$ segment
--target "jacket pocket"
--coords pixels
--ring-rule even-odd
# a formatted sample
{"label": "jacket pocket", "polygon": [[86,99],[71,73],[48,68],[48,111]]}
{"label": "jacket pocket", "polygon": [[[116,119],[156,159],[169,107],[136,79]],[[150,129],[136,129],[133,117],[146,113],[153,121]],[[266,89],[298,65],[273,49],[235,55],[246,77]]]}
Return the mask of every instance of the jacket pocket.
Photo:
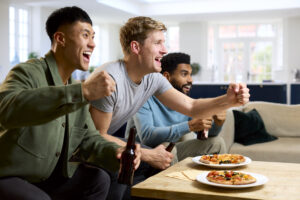
{"label": "jacket pocket", "polygon": [[56,149],[60,142],[61,141],[63,141],[64,131],[61,129],[59,120],[54,120],[50,122],[42,125],[39,125],[30,127],[26,127],[22,128],[21,133],[19,137],[17,142],[20,147],[27,152],[38,158],[43,158],[47,157],[48,154]]}

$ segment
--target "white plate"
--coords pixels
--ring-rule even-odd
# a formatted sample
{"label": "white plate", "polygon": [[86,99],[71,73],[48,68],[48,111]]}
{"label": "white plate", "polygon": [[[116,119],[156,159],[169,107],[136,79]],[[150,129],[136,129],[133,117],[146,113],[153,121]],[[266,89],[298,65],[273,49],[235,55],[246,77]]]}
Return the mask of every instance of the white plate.
{"label": "white plate", "polygon": [[237,167],[246,165],[250,163],[251,163],[252,160],[248,157],[244,156],[245,160],[246,161],[238,164],[223,164],[225,163],[219,164],[208,164],[200,162],[200,160],[202,156],[197,156],[192,158],[193,162],[197,163],[198,164],[213,168],[227,169]]}
{"label": "white plate", "polygon": [[268,183],[268,178],[266,176],[254,173],[246,172],[241,172],[244,173],[249,174],[254,177],[256,178],[256,182],[254,183],[243,185],[230,185],[220,184],[208,181],[206,177],[207,176],[209,172],[204,172],[206,173],[202,173],[198,175],[197,174],[196,180],[201,183],[213,186],[227,188],[246,188],[250,187],[259,186],[265,184],[267,181]]}

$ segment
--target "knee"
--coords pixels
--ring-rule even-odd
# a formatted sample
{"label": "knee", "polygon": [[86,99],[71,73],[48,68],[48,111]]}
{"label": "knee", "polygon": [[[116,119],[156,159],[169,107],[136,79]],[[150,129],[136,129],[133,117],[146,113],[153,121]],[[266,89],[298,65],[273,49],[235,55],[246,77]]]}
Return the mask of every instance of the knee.
{"label": "knee", "polygon": [[97,181],[100,188],[101,186],[101,190],[104,190],[108,192],[110,187],[111,179],[107,172],[106,171],[102,169],[98,169],[97,173],[95,173],[95,178]]}
{"label": "knee", "polygon": [[226,153],[226,147],[225,142],[223,138],[219,136],[215,137],[214,138],[213,136],[212,141],[213,139],[212,144],[219,149],[219,153]]}

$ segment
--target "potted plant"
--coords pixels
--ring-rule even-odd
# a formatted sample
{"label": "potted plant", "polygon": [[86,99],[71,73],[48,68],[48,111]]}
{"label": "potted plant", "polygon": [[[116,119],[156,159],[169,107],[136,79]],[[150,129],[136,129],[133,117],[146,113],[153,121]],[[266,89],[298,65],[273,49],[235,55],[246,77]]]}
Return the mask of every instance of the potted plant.
{"label": "potted plant", "polygon": [[191,64],[192,70],[192,75],[195,75],[201,71],[201,67],[199,63],[197,63],[195,62]]}

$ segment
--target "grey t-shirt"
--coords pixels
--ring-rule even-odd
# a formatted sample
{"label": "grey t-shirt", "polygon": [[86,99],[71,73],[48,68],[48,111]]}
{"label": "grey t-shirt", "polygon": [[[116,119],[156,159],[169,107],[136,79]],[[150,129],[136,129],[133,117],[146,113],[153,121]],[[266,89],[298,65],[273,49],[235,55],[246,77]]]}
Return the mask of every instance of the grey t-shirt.
{"label": "grey t-shirt", "polygon": [[119,61],[108,63],[101,66],[95,71],[99,71],[106,70],[112,77],[116,83],[116,90],[111,96],[92,101],[90,102],[93,107],[104,112],[113,112],[112,119],[110,126],[108,130],[108,134],[112,134],[115,132],[142,107],[145,102],[153,95],[157,96],[163,93],[173,87],[166,78],[159,73],[152,73],[145,75],[139,85],[135,83],[130,79],[128,75],[123,61],[119,59]]}

